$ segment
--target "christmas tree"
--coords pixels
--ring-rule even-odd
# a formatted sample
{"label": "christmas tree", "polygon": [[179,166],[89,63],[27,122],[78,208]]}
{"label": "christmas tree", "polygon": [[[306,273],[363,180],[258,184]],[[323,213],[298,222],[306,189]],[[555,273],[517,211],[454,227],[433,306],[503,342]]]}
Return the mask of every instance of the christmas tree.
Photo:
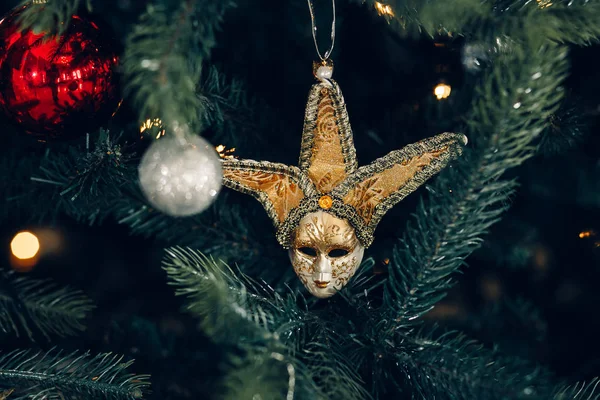
{"label": "christmas tree", "polygon": [[[333,1],[113,0],[36,0],[3,2],[0,24],[0,105],[3,109],[0,166],[2,264],[0,268],[0,399],[18,399],[600,399],[596,311],[600,273],[600,205],[598,119],[600,2],[596,0],[445,0]],[[303,218],[316,212],[335,217],[348,227],[353,239],[324,249],[299,239]],[[316,265],[324,259],[336,268],[335,259],[355,251],[360,255],[343,266],[348,280],[329,285],[332,273]],[[319,129],[339,135],[339,150],[318,148]],[[294,257],[307,260],[308,276]],[[364,189],[375,180],[386,187]]]}

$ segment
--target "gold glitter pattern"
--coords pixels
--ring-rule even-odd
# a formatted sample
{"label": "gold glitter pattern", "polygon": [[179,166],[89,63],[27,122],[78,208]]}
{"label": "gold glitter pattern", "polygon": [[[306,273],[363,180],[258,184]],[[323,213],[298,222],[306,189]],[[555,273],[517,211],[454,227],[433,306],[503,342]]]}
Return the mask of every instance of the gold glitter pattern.
{"label": "gold glitter pattern", "polygon": [[353,228],[346,220],[342,220],[334,217],[326,213],[324,217],[312,216],[309,221],[300,224],[299,228],[296,233],[294,247],[298,248],[303,247],[311,247],[315,246],[315,249],[327,255],[332,249],[343,249],[351,252],[358,242]]}
{"label": "gold glitter pattern", "polygon": [[275,174],[258,171],[238,171],[236,174],[231,171],[226,171],[225,176],[230,179],[235,180],[250,189],[259,191],[265,193],[274,207],[280,222],[284,221],[290,210],[298,206],[304,195],[297,185],[290,177],[279,174]]}
{"label": "gold glitter pattern", "polygon": [[317,190],[323,193],[328,193],[343,180],[346,176],[342,147],[339,135],[339,130],[332,99],[328,90],[324,90],[325,93],[319,102],[317,115],[316,128],[314,133],[312,154],[308,171],[308,175],[315,185]]}
{"label": "gold glitter pattern", "polygon": [[290,211],[298,207],[305,195],[300,186],[305,187],[307,192],[311,194],[309,184],[301,175],[297,169],[279,164],[264,162],[260,163],[249,160],[242,161],[230,159],[223,162],[224,169],[223,174],[224,185],[252,195],[260,201],[276,224],[282,223],[287,217]]}
{"label": "gold glitter pattern", "polygon": [[408,181],[412,179],[426,166],[430,164],[433,159],[439,157],[444,151],[443,149],[438,151],[424,153],[409,160],[405,160],[386,169],[370,177],[354,186],[343,199],[345,203],[355,208],[357,212],[364,220],[366,224],[370,223],[375,210],[387,197],[396,192],[402,187],[406,185]]}

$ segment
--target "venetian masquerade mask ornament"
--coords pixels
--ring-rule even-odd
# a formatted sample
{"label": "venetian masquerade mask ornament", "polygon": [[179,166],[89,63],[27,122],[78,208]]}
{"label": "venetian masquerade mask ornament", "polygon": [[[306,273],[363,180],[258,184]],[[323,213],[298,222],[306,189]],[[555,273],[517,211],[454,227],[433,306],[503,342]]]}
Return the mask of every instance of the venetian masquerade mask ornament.
{"label": "venetian masquerade mask ornament", "polygon": [[[365,250],[372,242],[375,229],[387,211],[447,165],[449,161],[459,156],[468,139],[462,134],[444,133],[404,147],[359,168],[357,162],[352,133],[342,93],[337,83],[331,79],[333,67],[327,59],[333,47],[334,35],[332,29],[332,46],[315,66],[314,73],[319,82],[313,85],[310,91],[306,108],[299,163],[298,167],[264,161],[230,159],[222,160],[224,185],[254,197],[262,204],[275,226],[279,243],[287,250],[296,273],[310,293],[321,298],[329,297],[345,286],[360,264]],[[317,38],[313,19],[313,36]]]}

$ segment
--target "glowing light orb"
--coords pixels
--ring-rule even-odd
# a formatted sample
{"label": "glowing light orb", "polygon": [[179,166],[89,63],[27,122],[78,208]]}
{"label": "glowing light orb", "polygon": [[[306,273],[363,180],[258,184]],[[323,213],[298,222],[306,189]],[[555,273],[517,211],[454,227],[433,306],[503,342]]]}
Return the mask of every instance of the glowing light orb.
{"label": "glowing light orb", "polygon": [[12,241],[10,245],[12,254],[18,259],[23,260],[31,259],[36,256],[40,249],[40,244],[38,238],[32,233],[27,231],[23,231],[16,234]]}
{"label": "glowing light orb", "polygon": [[441,100],[449,97],[451,92],[451,86],[443,83],[439,83],[434,89],[434,94],[438,100]]}
{"label": "glowing light orb", "polygon": [[389,5],[384,4],[379,2],[375,2],[375,7],[379,15],[383,15],[394,16],[393,8]]}

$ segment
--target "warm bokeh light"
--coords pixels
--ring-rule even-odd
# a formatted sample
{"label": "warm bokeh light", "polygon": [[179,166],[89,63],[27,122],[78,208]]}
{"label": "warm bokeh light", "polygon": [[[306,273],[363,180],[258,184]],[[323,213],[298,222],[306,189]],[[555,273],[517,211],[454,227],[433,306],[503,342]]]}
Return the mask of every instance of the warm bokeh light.
{"label": "warm bokeh light", "polygon": [[583,231],[579,233],[579,238],[583,239],[584,238],[588,238],[594,236],[595,236],[595,231],[591,230],[586,230],[588,231]]}
{"label": "warm bokeh light", "polygon": [[379,2],[375,2],[375,7],[379,15],[383,15],[394,16],[394,13],[390,5],[387,5]]}
{"label": "warm bokeh light", "polygon": [[547,8],[553,5],[552,1],[550,0],[537,0],[538,6],[543,9],[543,8]]}
{"label": "warm bokeh light", "polygon": [[17,259],[21,260],[25,260],[34,258],[38,253],[40,249],[40,243],[37,237],[32,233],[28,231],[24,231],[16,234],[10,244],[12,253]]}
{"label": "warm bokeh light", "polygon": [[227,159],[231,159],[236,158],[233,154],[234,153],[236,149],[235,148],[227,149],[225,145],[219,144],[221,145],[216,146],[215,149],[221,158]]}
{"label": "warm bokeh light", "polygon": [[434,94],[438,100],[441,100],[446,98],[450,96],[451,90],[451,86],[448,85],[444,83],[439,83],[434,89]]}
{"label": "warm bokeh light", "polygon": [[162,120],[159,118],[156,118],[152,119],[147,119],[140,127],[140,132],[142,135],[145,131],[155,127],[159,128],[155,138],[158,139],[162,136],[164,136],[166,131],[162,125]]}

